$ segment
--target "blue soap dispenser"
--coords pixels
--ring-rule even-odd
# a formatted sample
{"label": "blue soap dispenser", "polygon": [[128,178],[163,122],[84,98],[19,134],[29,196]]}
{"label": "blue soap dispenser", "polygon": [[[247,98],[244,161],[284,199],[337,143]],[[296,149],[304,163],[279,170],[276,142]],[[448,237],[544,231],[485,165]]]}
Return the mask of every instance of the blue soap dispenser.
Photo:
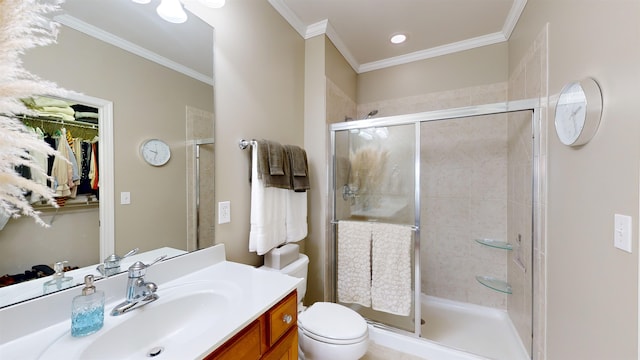
{"label": "blue soap dispenser", "polygon": [[55,273],[52,275],[52,279],[47,281],[43,285],[43,294],[46,294],[70,287],[73,285],[73,277],[65,276],[64,271],[64,264],[69,261],[62,261],[54,263],[54,269]]}
{"label": "blue soap dispenser", "polygon": [[84,279],[85,285],[82,290],[82,294],[75,297],[72,302],[71,335],[75,337],[80,337],[92,334],[101,329],[104,323],[104,310],[105,296],[103,291],[97,290],[94,285],[94,279],[93,275],[86,275]]}

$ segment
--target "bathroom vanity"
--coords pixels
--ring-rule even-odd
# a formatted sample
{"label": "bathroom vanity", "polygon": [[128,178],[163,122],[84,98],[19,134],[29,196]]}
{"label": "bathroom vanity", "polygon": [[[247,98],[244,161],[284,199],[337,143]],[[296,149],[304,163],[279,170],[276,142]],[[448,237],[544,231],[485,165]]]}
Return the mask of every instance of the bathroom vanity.
{"label": "bathroom vanity", "polygon": [[291,360],[298,359],[297,303],[297,295],[294,291],[227,342],[204,359],[209,360],[266,359]]}
{"label": "bathroom vanity", "polygon": [[258,269],[247,265],[226,261],[224,244],[176,257],[159,263],[148,269],[145,278],[157,284],[159,299],[142,307],[119,316],[110,316],[108,312],[124,298],[127,280],[127,273],[96,281],[96,287],[106,293],[104,328],[93,334],[79,339],[70,336],[71,299],[81,291],[77,287],[0,309],[0,359],[7,359],[147,359],[151,356],[168,359],[297,359],[297,307],[296,288],[301,279]]}

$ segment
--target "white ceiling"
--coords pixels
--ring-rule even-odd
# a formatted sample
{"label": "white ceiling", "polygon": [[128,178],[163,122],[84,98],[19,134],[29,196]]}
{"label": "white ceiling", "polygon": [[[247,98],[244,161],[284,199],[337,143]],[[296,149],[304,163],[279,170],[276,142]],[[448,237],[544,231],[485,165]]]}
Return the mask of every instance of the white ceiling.
{"label": "white ceiling", "polygon": [[[509,37],[528,0],[252,0],[257,1],[268,1],[304,39],[326,33],[356,72],[360,73],[506,41]],[[65,0],[62,13],[54,18],[61,23],[207,83],[213,84],[213,28],[189,12],[188,21],[183,24],[171,24],[160,19],[155,12],[159,0],[144,5],[135,3],[130,0]],[[401,32],[407,34],[408,39],[404,44],[394,45],[389,42],[390,36]],[[180,0],[187,4],[195,0]],[[226,0],[230,3],[236,0]]]}
{"label": "white ceiling", "polygon": [[182,24],[173,24],[160,19],[155,10],[160,1],[153,1],[148,4],[140,4],[127,0],[66,0],[62,5],[62,12],[54,16],[55,20],[65,25],[158,63],[209,84],[213,85],[213,28],[195,15],[188,13],[188,20]]}
{"label": "white ceiling", "polygon": [[[509,37],[518,19],[526,4],[525,0],[312,0],[267,0],[305,39],[324,33],[328,36],[355,70],[359,73],[386,67],[506,41]],[[389,42],[389,38],[395,33],[406,33],[409,39],[403,44],[395,46]]]}

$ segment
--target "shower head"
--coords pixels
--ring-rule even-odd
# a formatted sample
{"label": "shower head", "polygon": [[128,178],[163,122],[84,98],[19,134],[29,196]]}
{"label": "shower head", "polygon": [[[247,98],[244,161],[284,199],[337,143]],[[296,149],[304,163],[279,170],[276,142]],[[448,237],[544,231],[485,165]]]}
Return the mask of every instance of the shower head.
{"label": "shower head", "polygon": [[364,119],[368,119],[373,117],[374,116],[378,113],[378,110],[373,110],[371,111],[366,115]]}

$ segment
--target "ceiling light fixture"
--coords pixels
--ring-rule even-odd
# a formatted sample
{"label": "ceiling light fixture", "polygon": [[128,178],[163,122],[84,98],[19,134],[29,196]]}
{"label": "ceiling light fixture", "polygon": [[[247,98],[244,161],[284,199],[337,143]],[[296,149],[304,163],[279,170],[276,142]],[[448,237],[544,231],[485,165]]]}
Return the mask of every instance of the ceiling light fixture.
{"label": "ceiling light fixture", "polygon": [[187,19],[187,14],[185,13],[179,0],[162,0],[160,5],[158,6],[156,10],[159,16],[163,19],[169,22],[174,23],[184,23]]}
{"label": "ceiling light fixture", "polygon": [[200,0],[201,3],[206,6],[212,8],[220,8],[224,6],[225,4],[225,0]]}
{"label": "ceiling light fixture", "polygon": [[[180,0],[161,0],[160,4],[157,8],[156,11],[161,18],[172,23],[184,23],[187,19],[187,15],[183,8]],[[224,6],[226,0],[199,0],[199,2],[205,6],[212,8],[220,8]],[[141,4],[147,4],[151,2],[151,0],[132,0],[133,2]]]}
{"label": "ceiling light fixture", "polygon": [[391,35],[390,42],[394,44],[399,44],[403,43],[407,40],[407,36],[404,34],[399,33],[401,34],[396,34],[392,36]]}

